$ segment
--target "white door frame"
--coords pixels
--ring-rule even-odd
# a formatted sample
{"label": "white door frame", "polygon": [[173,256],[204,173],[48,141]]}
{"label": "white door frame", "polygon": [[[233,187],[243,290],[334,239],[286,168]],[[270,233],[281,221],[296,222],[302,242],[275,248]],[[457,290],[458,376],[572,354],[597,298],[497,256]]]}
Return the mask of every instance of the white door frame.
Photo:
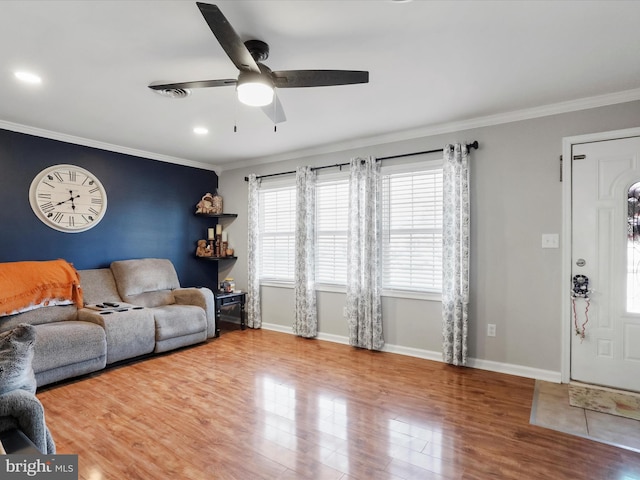
{"label": "white door frame", "polygon": [[571,340],[572,336],[571,319],[570,287],[572,267],[572,240],[571,236],[572,226],[572,146],[578,144],[617,139],[622,138],[640,136],[640,127],[634,128],[567,137],[563,137],[562,158],[562,177],[563,181],[562,190],[562,246],[561,317],[562,324],[561,331],[562,346],[561,351],[561,382],[566,383],[570,382],[571,368]]}

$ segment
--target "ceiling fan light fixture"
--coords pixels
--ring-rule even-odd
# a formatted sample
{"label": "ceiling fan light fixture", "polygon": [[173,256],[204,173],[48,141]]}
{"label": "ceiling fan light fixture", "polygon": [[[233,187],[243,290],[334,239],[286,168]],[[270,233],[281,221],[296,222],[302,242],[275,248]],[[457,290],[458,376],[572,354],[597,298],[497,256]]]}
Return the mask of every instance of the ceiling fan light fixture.
{"label": "ceiling fan light fixture", "polygon": [[248,72],[244,72],[239,77],[236,89],[239,101],[249,106],[254,106],[259,107],[268,105],[272,103],[274,94],[274,88],[272,83],[262,75]]}

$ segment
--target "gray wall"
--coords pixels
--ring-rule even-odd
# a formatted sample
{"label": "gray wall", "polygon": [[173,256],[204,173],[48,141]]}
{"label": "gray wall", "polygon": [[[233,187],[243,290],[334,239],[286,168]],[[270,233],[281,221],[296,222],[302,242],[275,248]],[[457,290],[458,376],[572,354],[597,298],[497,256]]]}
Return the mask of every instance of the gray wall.
{"label": "gray wall", "polygon": [[[240,288],[246,289],[247,187],[243,178],[251,172],[259,175],[295,169],[296,165],[322,165],[344,162],[357,155],[384,156],[435,148],[451,143],[478,140],[481,149],[473,151],[471,158],[472,209],[470,338],[469,355],[475,359],[559,373],[561,366],[561,295],[564,290],[561,275],[561,249],[541,249],[542,233],[562,233],[562,208],[559,160],[563,137],[640,126],[640,101],[622,104],[467,130],[459,132],[306,157],[294,160],[223,171],[220,175],[220,192],[224,198],[226,212],[238,212],[239,216],[229,227],[230,240],[239,258],[236,262],[220,269],[220,277],[232,276]],[[383,302],[385,343],[404,348],[432,352],[441,352],[441,326],[440,303],[436,301],[384,297]],[[293,289],[262,286],[262,321],[288,328],[293,324]],[[344,293],[318,292],[319,330],[323,335],[347,336],[347,330],[342,313]],[[493,338],[485,336],[488,323],[497,324],[497,336]]]}

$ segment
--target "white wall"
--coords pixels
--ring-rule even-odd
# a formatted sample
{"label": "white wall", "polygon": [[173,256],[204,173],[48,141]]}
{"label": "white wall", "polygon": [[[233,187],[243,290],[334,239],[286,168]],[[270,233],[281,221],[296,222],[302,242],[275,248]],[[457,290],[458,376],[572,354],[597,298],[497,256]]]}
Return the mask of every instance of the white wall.
{"label": "white wall", "polygon": [[[471,196],[472,208],[470,336],[469,353],[477,366],[534,376],[559,378],[561,359],[561,294],[570,287],[561,277],[561,249],[541,249],[541,234],[562,232],[562,208],[559,157],[562,153],[562,137],[640,126],[640,101],[621,104],[392,143],[225,171],[220,174],[219,189],[224,198],[225,212],[238,212],[239,218],[229,224],[230,241],[240,259],[220,270],[220,277],[233,276],[240,288],[246,289],[247,188],[244,177],[250,173],[260,175],[295,169],[297,165],[323,165],[346,162],[355,155],[384,156],[437,148],[449,143],[479,140],[480,148],[471,154]],[[384,297],[383,301],[384,333],[386,343],[397,349],[415,349],[427,357],[441,350],[441,327],[440,302],[433,301]],[[263,322],[290,328],[293,321],[293,289],[262,287]],[[319,331],[326,335],[347,336],[347,330],[342,313],[345,294],[321,291],[318,295]],[[487,323],[497,324],[497,337],[486,336]]]}

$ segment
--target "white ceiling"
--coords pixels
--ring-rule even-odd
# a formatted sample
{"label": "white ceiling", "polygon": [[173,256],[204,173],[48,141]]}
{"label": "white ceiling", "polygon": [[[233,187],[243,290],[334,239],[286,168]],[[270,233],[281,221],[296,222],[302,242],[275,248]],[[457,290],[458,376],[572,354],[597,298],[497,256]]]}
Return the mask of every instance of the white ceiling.
{"label": "white ceiling", "polygon": [[[275,134],[268,118],[258,109],[238,104],[233,87],[194,89],[187,99],[164,98],[146,87],[153,81],[171,82],[238,77],[236,69],[207,26],[194,1],[5,1],[0,1],[0,126],[170,161],[226,169],[260,160],[271,160],[333,144],[367,144],[374,137],[429,128],[623,91],[616,98],[640,98],[640,1],[429,1],[395,2],[388,0],[338,1],[214,1],[243,40],[260,39],[270,44],[271,54],[265,63],[274,70],[305,69],[349,69],[370,71],[370,83],[361,85],[277,90],[288,119]],[[31,70],[44,78],[41,86],[25,85],[13,79],[14,70]],[[210,134],[200,137],[191,132],[194,126],[207,126]]]}

